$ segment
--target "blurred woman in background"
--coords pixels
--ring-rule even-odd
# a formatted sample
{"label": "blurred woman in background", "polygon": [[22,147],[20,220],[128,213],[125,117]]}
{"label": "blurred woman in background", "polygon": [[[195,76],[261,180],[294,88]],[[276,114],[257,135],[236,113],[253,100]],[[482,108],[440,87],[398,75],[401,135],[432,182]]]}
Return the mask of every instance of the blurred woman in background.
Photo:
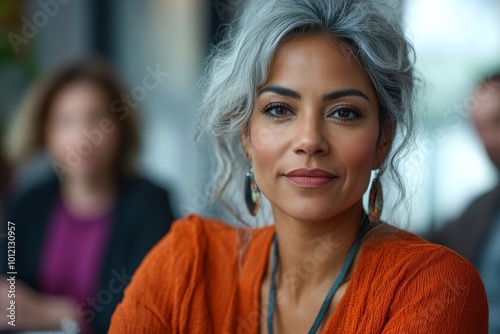
{"label": "blurred woman in background", "polygon": [[[489,326],[489,334],[500,334],[500,277],[500,183],[496,183],[488,192],[479,196],[469,206],[457,219],[442,226],[442,228],[427,235],[429,241],[449,247],[468,260],[478,269],[484,282],[488,298],[490,319]],[[500,177],[500,71],[488,76],[479,83],[474,92],[474,106],[471,110],[471,119],[486,153]]]}
{"label": "blurred woman in background", "polygon": [[94,60],[76,63],[42,77],[27,96],[15,120],[9,139],[10,157],[19,167],[31,161],[41,151],[48,154],[52,171],[44,174],[25,190],[12,195],[6,210],[6,218],[16,225],[16,296],[17,314],[16,329],[55,329],[63,327],[80,327],[84,333],[103,333],[107,331],[111,315],[134,271],[146,253],[169,229],[173,217],[167,192],[134,173],[134,164],[139,145],[139,137],[136,119],[132,110],[122,101],[123,91],[106,62]]}

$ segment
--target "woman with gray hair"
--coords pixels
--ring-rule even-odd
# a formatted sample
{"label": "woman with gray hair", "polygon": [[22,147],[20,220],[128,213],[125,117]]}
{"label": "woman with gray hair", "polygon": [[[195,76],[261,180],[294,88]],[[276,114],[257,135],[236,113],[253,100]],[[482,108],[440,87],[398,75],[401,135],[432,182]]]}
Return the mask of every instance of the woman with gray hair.
{"label": "woman with gray hair", "polygon": [[[402,206],[405,193],[398,167],[413,137],[414,68],[413,51],[389,6],[374,1],[358,0],[255,0],[246,5],[234,31],[229,31],[224,42],[214,51],[204,81],[204,97],[199,125],[200,137],[206,135],[213,140],[217,159],[214,194],[233,214],[233,225],[193,214],[176,222],[171,231],[146,258],[135,275],[112,319],[110,333],[487,333],[487,304],[483,286],[477,272],[469,263],[451,251],[381,221],[380,216],[383,204],[381,176],[396,182],[391,197],[398,193],[396,207]],[[258,227],[256,222],[263,219],[264,199],[271,210],[270,225]],[[364,211],[362,198],[374,170],[375,175],[370,188],[368,210]],[[245,200],[248,214],[242,213]]]}

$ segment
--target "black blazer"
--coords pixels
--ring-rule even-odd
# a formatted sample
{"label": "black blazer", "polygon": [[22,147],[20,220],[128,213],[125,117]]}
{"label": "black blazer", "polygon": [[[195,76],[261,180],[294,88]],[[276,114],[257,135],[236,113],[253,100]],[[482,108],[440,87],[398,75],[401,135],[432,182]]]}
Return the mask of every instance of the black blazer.
{"label": "black blazer", "polygon": [[500,209],[500,183],[494,189],[479,197],[470,205],[461,217],[454,221],[446,225],[441,229],[426,236],[429,241],[443,245],[452,249],[468,260],[478,268],[482,247],[493,226],[495,218]]}
{"label": "black blazer", "polygon": [[[96,296],[88,296],[96,299],[78,307],[77,311],[92,328],[95,333],[107,333],[111,316],[117,304],[121,301],[124,288],[148,251],[167,233],[174,218],[166,191],[139,177],[123,178],[119,184],[116,203],[112,213],[112,231],[101,272],[100,282]],[[32,187],[16,198],[8,202],[4,221],[15,222],[16,244],[16,263],[17,279],[22,280],[34,289],[39,291],[38,274],[42,249],[49,217],[59,193],[58,181],[54,173],[50,178]],[[2,273],[6,274],[6,243],[1,242],[0,260]],[[3,223],[2,229],[5,233],[7,223]]]}

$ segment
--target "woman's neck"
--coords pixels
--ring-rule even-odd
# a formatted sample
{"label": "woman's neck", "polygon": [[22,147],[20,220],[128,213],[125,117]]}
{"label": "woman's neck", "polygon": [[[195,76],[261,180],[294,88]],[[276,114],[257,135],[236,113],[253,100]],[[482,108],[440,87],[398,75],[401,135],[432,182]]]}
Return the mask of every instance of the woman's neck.
{"label": "woman's neck", "polygon": [[303,297],[317,294],[320,290],[328,289],[332,283],[332,278],[338,275],[350,249],[356,238],[360,223],[364,217],[361,201],[332,220],[310,222],[298,221],[277,210],[274,213],[276,232],[278,236],[278,243],[279,263],[276,278],[277,283],[281,286],[288,299],[299,303]]}
{"label": "woman's neck", "polygon": [[116,192],[116,186],[115,179],[109,174],[102,174],[84,177],[76,176],[65,179],[61,185],[61,196],[66,205],[72,213],[79,217],[84,218],[99,215],[109,210]]}

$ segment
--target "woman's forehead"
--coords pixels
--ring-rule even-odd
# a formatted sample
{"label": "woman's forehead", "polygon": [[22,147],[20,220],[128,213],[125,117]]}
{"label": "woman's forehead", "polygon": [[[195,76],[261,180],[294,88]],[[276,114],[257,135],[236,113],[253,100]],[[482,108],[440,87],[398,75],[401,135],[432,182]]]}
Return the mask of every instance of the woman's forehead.
{"label": "woman's forehead", "polygon": [[368,95],[375,97],[369,77],[355,58],[350,50],[346,48],[344,42],[337,41],[322,35],[308,35],[283,42],[278,48],[272,60],[266,82],[263,86],[270,84],[278,84],[299,91],[314,90],[318,95],[337,89],[354,88],[362,91]]}

